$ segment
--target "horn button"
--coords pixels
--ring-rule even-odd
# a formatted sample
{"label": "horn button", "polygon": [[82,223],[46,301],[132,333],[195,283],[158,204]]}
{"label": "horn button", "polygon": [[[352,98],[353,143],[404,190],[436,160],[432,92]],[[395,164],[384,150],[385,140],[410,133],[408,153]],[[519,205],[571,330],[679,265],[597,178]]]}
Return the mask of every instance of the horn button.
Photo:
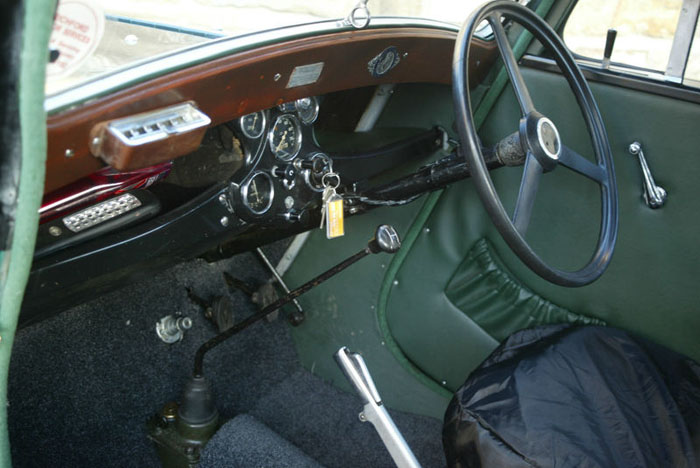
{"label": "horn button", "polygon": [[545,171],[551,171],[557,166],[561,149],[561,141],[558,130],[552,121],[539,113],[534,112],[529,114],[521,120],[520,129],[520,135],[521,141],[525,142],[524,149],[532,153]]}

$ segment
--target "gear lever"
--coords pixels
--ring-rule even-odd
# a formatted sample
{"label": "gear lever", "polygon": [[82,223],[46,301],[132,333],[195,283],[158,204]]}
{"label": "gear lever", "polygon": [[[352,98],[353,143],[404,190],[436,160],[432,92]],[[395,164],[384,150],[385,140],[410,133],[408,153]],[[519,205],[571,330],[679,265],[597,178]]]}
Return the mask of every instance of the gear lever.
{"label": "gear lever", "polygon": [[149,422],[149,438],[154,441],[165,466],[193,466],[198,462],[200,451],[218,428],[219,415],[208,379],[204,376],[203,365],[205,354],[210,350],[249,326],[340,272],[367,255],[380,252],[395,253],[401,246],[400,239],[394,228],[388,225],[382,225],[377,228],[374,236],[362,250],[282,297],[253,315],[241,321],[204,343],[196,352],[193,375],[186,383],[180,406],[169,404]]}

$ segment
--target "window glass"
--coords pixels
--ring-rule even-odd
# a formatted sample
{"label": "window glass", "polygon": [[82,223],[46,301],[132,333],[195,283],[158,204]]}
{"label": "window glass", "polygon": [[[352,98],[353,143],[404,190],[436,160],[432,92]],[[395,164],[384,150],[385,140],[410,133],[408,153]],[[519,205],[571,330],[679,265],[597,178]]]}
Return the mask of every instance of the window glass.
{"label": "window glass", "polygon": [[589,58],[602,59],[608,29],[615,28],[618,32],[611,60],[619,63],[663,72],[668,64],[673,38],[682,4],[682,0],[579,0],[566,25],[564,32],[564,39],[568,47],[575,53]]}
{"label": "window glass", "polygon": [[[109,73],[139,61],[149,60],[158,55],[207,41],[215,40],[220,36],[237,36],[280,27],[346,17],[359,0],[88,0],[60,0],[50,45],[56,58],[47,68],[46,92],[50,95],[93,78]],[[372,16],[394,16],[419,17],[460,24],[485,0],[370,0],[368,6]]]}

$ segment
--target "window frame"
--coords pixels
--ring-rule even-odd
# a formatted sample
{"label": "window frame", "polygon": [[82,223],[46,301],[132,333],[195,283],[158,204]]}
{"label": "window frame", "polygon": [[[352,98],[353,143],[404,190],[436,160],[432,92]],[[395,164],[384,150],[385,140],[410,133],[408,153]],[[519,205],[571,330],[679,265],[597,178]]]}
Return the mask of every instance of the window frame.
{"label": "window frame", "polygon": [[[673,84],[684,86],[685,73],[693,44],[693,40],[700,15],[700,0],[683,0],[673,36],[671,49],[665,70],[657,70],[620,62],[611,62],[609,68],[605,69],[601,67],[601,71],[609,70],[619,74],[626,74],[636,77],[640,77]],[[603,60],[572,52],[575,58],[580,62],[590,67],[600,66]],[[563,39],[565,29],[568,24],[571,14],[578,4],[579,0],[573,0],[559,31]],[[691,88],[699,89],[694,85],[690,85]]]}

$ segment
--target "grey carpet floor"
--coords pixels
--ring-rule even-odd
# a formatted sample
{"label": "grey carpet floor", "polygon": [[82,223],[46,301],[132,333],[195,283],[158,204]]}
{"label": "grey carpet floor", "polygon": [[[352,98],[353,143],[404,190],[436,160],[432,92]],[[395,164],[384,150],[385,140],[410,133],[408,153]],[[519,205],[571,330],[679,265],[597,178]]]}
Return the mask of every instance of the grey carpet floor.
{"label": "grey carpet floor", "polygon": [[[9,386],[9,425],[13,461],[15,467],[144,467],[159,466],[157,455],[145,435],[145,421],[167,401],[179,400],[181,389],[191,370],[193,355],[200,344],[215,334],[215,329],[203,316],[201,310],[188,299],[185,288],[190,287],[204,299],[227,293],[222,273],[226,271],[241,279],[263,282],[269,277],[251,254],[244,254],[211,265],[198,259],[170,269],[141,284],[135,284],[96,299],[18,332],[12,355]],[[247,412],[327,467],[392,466],[387,454],[370,425],[358,422],[359,400],[323,382],[300,367],[286,322],[258,323],[209,353],[205,363],[223,420]],[[406,414],[396,414],[397,423],[426,467],[445,466],[440,440],[440,421]],[[154,332],[157,319],[176,312],[191,317],[195,323],[182,342],[172,345],[161,343]],[[238,320],[255,311],[255,306],[239,291],[230,294]],[[285,245],[277,244],[264,248],[273,259],[280,257]]]}

